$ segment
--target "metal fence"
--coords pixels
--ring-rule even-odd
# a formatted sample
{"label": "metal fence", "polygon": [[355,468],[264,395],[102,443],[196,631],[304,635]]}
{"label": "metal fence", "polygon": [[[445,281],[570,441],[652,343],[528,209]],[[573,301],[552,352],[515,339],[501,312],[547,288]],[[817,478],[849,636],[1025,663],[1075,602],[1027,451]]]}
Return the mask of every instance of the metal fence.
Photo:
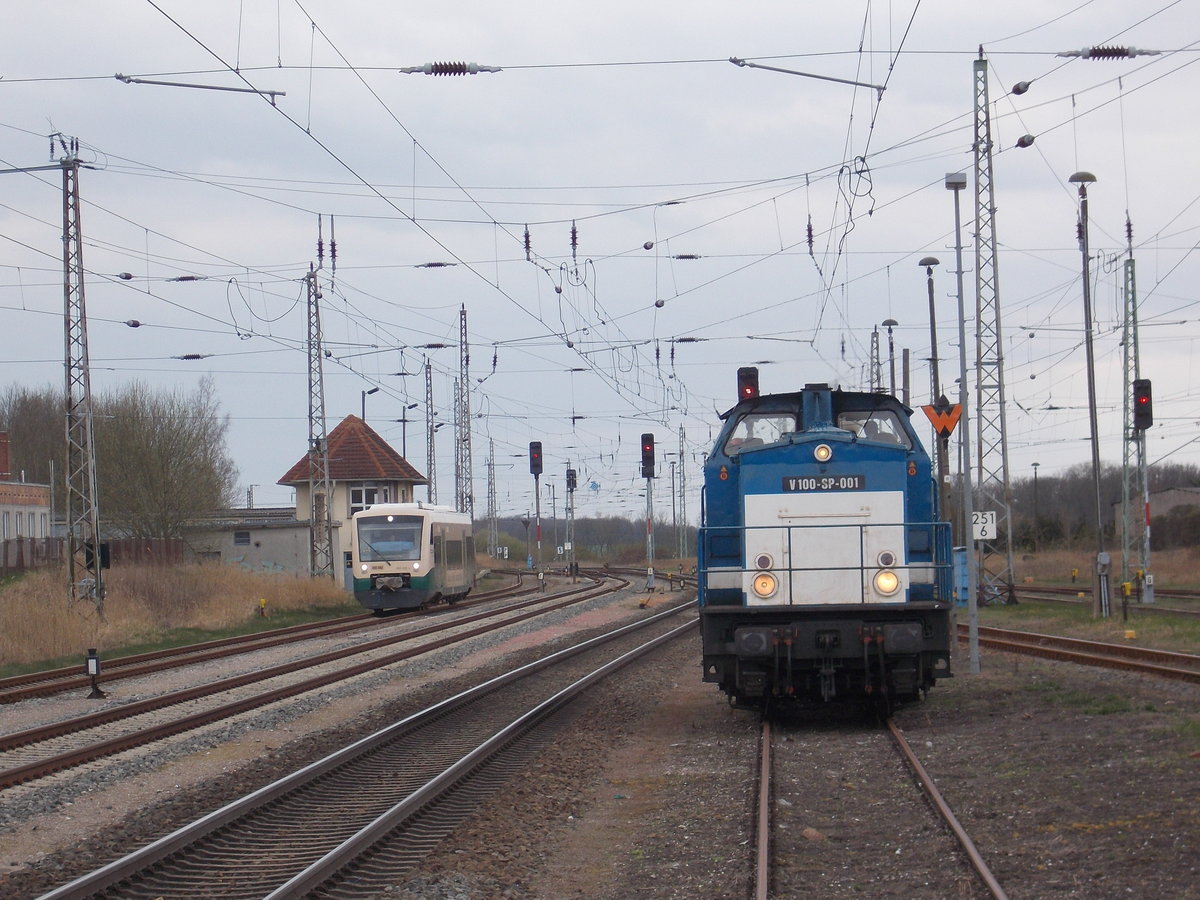
{"label": "metal fence", "polygon": [[[108,547],[110,564],[114,566],[131,565],[178,565],[191,557],[184,541],[177,539],[141,539],[126,538],[104,541]],[[58,565],[64,563],[66,554],[65,538],[14,538],[0,541],[0,575],[31,569]]]}

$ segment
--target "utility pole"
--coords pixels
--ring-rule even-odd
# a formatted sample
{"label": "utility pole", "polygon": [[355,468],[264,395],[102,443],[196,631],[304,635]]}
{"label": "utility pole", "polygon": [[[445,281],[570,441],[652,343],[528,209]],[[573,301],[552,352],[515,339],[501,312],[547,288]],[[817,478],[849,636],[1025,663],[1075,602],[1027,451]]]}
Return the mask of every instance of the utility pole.
{"label": "utility pole", "polygon": [[425,397],[427,437],[427,454],[428,502],[432,505],[437,503],[435,439],[436,428],[434,420],[433,392],[432,383],[432,369],[430,361],[426,358],[425,369]]}
{"label": "utility pole", "polygon": [[308,332],[307,339],[309,370],[308,386],[309,398],[308,406],[309,442],[308,458],[309,478],[310,571],[312,576],[335,577],[331,500],[332,492],[330,476],[323,390],[322,334],[319,307],[321,296],[316,269],[311,266],[306,276]]}
{"label": "utility pole", "polygon": [[474,518],[474,503],[472,471],[470,383],[469,372],[470,357],[467,333],[467,313],[464,303],[460,310],[460,371],[456,393],[456,450],[455,459],[456,509]]}
{"label": "utility pole", "polygon": [[100,619],[104,619],[105,587],[103,581],[105,554],[100,537],[99,514],[88,345],[79,182],[79,141],[56,132],[50,136],[50,157],[60,154],[57,161],[47,165],[0,170],[2,174],[60,170],[62,174],[64,326],[64,364],[65,376],[64,409],[66,454],[64,518],[67,544],[68,600],[71,605],[84,599],[92,602]]}
{"label": "utility pole", "polygon": [[1126,214],[1127,256],[1123,268],[1123,296],[1125,311],[1122,343],[1124,358],[1124,432],[1122,511],[1122,582],[1127,583],[1134,581],[1131,560],[1134,556],[1140,557],[1138,579],[1142,584],[1142,602],[1154,603],[1153,577],[1150,573],[1150,504],[1147,467],[1145,455],[1145,430],[1134,427],[1133,383],[1141,378],[1135,268],[1132,245],[1132,223]]}
{"label": "utility pole", "polygon": [[567,559],[568,567],[573,583],[577,582],[578,569],[576,560],[575,541],[575,493],[577,486],[577,473],[575,469],[570,467],[568,462],[568,467],[566,472],[567,508]]}
{"label": "utility pole", "polygon": [[870,344],[870,360],[869,364],[870,370],[869,376],[870,384],[870,392],[875,393],[884,393],[885,389],[883,383],[878,330],[876,326],[871,333]]}
{"label": "utility pole", "polygon": [[975,95],[975,236],[976,316],[976,417],[978,461],[977,485],[982,509],[996,511],[997,534],[979,541],[980,577],[987,590],[987,599],[1002,598],[1005,603],[1015,603],[1013,549],[1011,519],[1012,496],[1008,461],[999,282],[996,246],[994,189],[987,71],[989,66],[981,50],[973,64]]}
{"label": "utility pole", "polygon": [[68,577],[71,601],[92,600],[99,617],[104,618],[103,552],[100,537],[98,503],[84,284],[83,248],[80,213],[78,141],[72,137],[69,144],[61,134],[51,136],[51,154],[56,140],[62,152],[59,162],[63,180],[63,235],[66,447],[67,451],[66,482],[66,525],[68,546]]}
{"label": "utility pole", "polygon": [[677,538],[677,557],[683,559],[687,554],[687,547],[686,532],[687,528],[686,499],[685,426],[679,425],[679,500],[680,518],[683,524],[683,528],[679,530]]}
{"label": "utility pole", "polygon": [[487,552],[490,557],[495,558],[498,552],[498,517],[495,470],[494,439],[489,439],[489,452],[487,466],[488,490],[488,537]]}

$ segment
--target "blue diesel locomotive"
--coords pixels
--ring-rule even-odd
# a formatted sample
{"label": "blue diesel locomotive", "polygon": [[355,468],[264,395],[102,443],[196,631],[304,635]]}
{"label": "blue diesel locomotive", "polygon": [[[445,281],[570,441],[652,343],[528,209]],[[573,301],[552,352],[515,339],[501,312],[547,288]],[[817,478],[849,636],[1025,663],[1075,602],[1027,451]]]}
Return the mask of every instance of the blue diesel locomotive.
{"label": "blue diesel locomotive", "polygon": [[718,684],[737,708],[763,708],[776,703],[867,699],[884,708],[927,691],[937,679],[950,676],[952,629],[950,525],[939,520],[936,484],[931,463],[908,419],[912,412],[891,395],[837,391],[824,384],[805,385],[803,391],[759,396],[756,369],[739,369],[739,403],[721,417],[725,423],[705,464],[698,565],[704,680]]}

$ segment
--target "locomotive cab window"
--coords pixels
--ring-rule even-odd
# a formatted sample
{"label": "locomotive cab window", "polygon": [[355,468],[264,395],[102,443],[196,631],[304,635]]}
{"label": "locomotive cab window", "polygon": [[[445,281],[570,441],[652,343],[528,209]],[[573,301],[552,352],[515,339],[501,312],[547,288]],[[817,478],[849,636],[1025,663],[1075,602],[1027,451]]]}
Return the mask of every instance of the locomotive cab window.
{"label": "locomotive cab window", "polygon": [[742,417],[730,432],[723,447],[723,452],[730,456],[762,446],[779,442],[784,436],[797,430],[796,416],[783,413],[753,413]]}
{"label": "locomotive cab window", "polygon": [[423,521],[419,516],[374,516],[359,519],[358,530],[360,559],[364,561],[376,561],[419,560],[421,555],[421,532]]}
{"label": "locomotive cab window", "polygon": [[908,449],[912,449],[912,443],[897,414],[890,410],[863,410],[859,411],[847,411],[837,414],[837,427],[848,431],[863,440],[903,446]]}

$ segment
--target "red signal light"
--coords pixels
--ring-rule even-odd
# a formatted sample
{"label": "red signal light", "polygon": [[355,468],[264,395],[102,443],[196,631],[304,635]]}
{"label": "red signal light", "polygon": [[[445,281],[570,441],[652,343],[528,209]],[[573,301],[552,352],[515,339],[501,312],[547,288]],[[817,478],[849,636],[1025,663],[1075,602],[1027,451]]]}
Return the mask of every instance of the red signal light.
{"label": "red signal light", "polygon": [[737,380],[739,401],[759,397],[759,375],[757,367],[740,367],[737,371]]}

